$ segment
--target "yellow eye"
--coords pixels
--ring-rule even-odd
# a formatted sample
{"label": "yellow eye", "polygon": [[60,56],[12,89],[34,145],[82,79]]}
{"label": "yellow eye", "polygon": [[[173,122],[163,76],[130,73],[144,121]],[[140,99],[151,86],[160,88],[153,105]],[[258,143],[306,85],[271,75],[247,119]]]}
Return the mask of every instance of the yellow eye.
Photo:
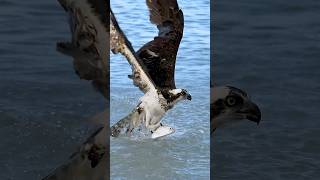
{"label": "yellow eye", "polygon": [[237,102],[235,97],[230,96],[228,97],[227,97],[226,101],[228,106],[232,106],[236,105]]}

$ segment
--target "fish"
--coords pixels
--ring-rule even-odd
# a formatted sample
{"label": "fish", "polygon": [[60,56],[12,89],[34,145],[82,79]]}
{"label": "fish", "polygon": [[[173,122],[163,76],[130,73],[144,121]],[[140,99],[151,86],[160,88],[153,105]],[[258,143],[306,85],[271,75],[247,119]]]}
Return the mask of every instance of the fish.
{"label": "fish", "polygon": [[175,131],[175,129],[171,127],[163,125],[159,127],[152,133],[151,138],[154,139],[160,138],[174,133]]}

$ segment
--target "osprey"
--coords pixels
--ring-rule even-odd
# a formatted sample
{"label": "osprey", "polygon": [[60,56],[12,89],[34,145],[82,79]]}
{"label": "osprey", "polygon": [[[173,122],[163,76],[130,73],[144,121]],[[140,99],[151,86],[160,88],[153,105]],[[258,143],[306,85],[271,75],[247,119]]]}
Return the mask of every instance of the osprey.
{"label": "osprey", "polygon": [[[57,50],[62,53],[73,57],[74,69],[81,79],[90,80],[94,86],[98,90],[107,98],[109,94],[109,48],[109,27],[107,20],[109,5],[105,0],[58,0],[61,5],[69,16],[69,23],[72,37],[70,42],[63,42],[57,43]],[[87,180],[95,180],[108,179],[109,175],[108,171],[109,167],[109,138],[108,134],[109,128],[109,115],[108,110],[106,110],[92,118],[93,129],[93,133],[69,159],[67,163],[57,168],[49,175],[44,178],[44,180],[64,180],[68,179]]]}
{"label": "osprey", "polygon": [[104,1],[100,0],[58,0],[61,5],[68,14],[69,16],[69,23],[72,37],[70,42],[61,42],[57,43],[57,51],[69,56],[73,57],[74,61],[73,62],[75,71],[81,79],[91,80],[94,87],[99,91],[107,98],[109,95],[109,38],[110,35],[109,30],[109,25],[107,24],[107,20],[109,5]]}
{"label": "osprey", "polygon": [[231,123],[236,122],[240,120],[247,119],[254,122],[259,123],[261,119],[261,113],[259,107],[249,99],[248,95],[242,90],[235,87],[229,86],[221,86],[219,87],[211,87],[210,113],[211,129],[211,133],[218,127],[224,126]]}
{"label": "osprey", "polygon": [[108,111],[103,111],[103,112],[94,116],[91,120],[98,123],[95,129],[90,137],[80,146],[76,152],[72,154],[66,163],[60,166],[53,171],[42,180],[74,180],[72,179],[81,180],[94,180],[109,179],[109,169],[110,165],[109,156],[109,138],[108,134],[109,126],[101,125],[101,121],[106,123],[109,119]]}
{"label": "osprey", "polygon": [[145,94],[140,99],[138,104],[134,110],[126,117],[116,123],[111,129],[112,136],[118,136],[124,128],[128,134],[139,124],[144,123],[145,127],[152,132],[161,126],[160,120],[168,110],[172,108],[178,102],[186,99],[191,100],[191,95],[184,89],[177,89],[175,85],[174,75],[176,58],[180,42],[183,35],[184,20],[182,11],[178,7],[177,1],[171,0],[147,0],[147,5],[149,9],[151,23],[155,24],[159,30],[158,34],[154,39],[142,46],[136,53],[127,38],[120,28],[112,11],[110,11],[111,49],[113,53],[120,53],[125,56],[132,68],[132,75],[128,76],[133,80],[133,84],[138,87]]}

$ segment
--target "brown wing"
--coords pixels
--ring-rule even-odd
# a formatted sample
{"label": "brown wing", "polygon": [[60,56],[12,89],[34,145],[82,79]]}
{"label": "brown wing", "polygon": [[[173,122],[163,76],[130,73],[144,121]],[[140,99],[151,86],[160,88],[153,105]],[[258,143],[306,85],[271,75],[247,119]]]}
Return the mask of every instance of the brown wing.
{"label": "brown wing", "polygon": [[183,33],[184,22],[183,13],[179,8],[176,0],[147,0],[147,5],[149,9],[150,15],[150,20],[153,24],[157,25],[159,32],[157,36],[151,41],[146,44],[136,53],[138,57],[142,60],[147,69],[150,76],[154,82],[157,87],[162,88],[167,88],[171,89],[175,88],[175,84],[174,77],[176,57],[181,39],[182,39]]}
{"label": "brown wing", "polygon": [[63,42],[57,43],[57,50],[62,53],[73,57],[74,68],[78,76],[82,79],[91,80],[93,85],[107,98],[109,94],[109,81],[109,26],[107,21],[109,5],[106,1],[102,0],[57,0],[67,13],[69,17],[69,23],[71,31],[71,42]]}

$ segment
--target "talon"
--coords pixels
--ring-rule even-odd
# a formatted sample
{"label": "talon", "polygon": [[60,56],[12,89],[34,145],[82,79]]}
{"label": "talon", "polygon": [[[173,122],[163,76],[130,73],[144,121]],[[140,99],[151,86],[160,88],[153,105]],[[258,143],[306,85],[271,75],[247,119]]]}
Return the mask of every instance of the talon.
{"label": "talon", "polygon": [[163,126],[162,122],[161,124],[160,122],[160,126]]}
{"label": "talon", "polygon": [[139,107],[137,107],[137,110],[139,114],[143,111],[143,108]]}
{"label": "talon", "polygon": [[151,129],[151,134],[153,134],[153,131]]}

